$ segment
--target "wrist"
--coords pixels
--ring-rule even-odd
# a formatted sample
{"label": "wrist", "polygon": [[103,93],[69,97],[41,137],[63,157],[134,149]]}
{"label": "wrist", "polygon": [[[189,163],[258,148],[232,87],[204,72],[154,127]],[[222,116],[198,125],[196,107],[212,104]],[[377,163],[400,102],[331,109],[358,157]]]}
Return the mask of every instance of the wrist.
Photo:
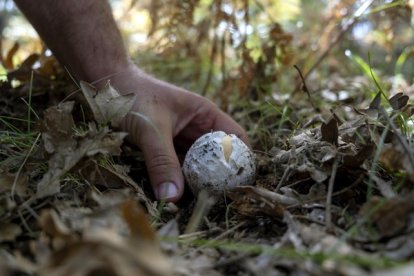
{"label": "wrist", "polygon": [[79,80],[83,80],[88,82],[99,89],[105,86],[108,82],[113,83],[119,83],[122,79],[126,79],[127,76],[131,75],[131,72],[137,70],[136,66],[129,60],[124,60],[113,63],[109,62],[108,61],[105,65],[104,62],[99,62],[87,67],[83,70],[77,74]]}

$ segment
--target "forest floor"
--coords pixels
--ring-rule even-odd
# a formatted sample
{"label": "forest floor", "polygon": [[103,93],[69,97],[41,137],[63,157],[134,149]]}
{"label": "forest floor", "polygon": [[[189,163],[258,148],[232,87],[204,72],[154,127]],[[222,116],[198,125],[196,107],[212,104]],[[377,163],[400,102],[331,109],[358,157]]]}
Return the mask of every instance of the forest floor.
{"label": "forest floor", "polygon": [[[324,88],[311,96],[301,92],[290,95],[288,100],[278,99],[274,96],[246,104],[231,111],[234,118],[248,130],[256,154],[257,178],[255,185],[236,188],[225,199],[215,202],[202,194],[197,198],[187,190],[182,200],[177,204],[157,202],[150,190],[142,155],[134,146],[123,142],[125,134],[96,121],[80,89],[65,77],[48,78],[56,68],[48,61],[33,72],[27,64],[8,74],[9,81],[0,82],[0,275],[7,275],[328,275],[414,275],[414,170],[413,109],[408,98],[414,94],[414,87],[402,84],[385,93],[380,85],[365,78],[348,80],[334,77],[320,85]],[[368,85],[379,93],[361,93]]]}

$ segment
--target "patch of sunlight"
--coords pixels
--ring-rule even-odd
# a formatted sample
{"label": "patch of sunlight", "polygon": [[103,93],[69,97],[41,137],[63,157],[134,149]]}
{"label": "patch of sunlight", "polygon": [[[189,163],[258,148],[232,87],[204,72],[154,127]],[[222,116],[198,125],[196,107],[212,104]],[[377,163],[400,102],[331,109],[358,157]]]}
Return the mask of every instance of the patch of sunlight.
{"label": "patch of sunlight", "polygon": [[147,43],[147,34],[151,26],[151,19],[148,10],[135,6],[131,7],[130,1],[112,1],[112,5],[113,13],[115,19],[119,27],[122,32],[130,51],[134,48],[138,47]]}
{"label": "patch of sunlight", "polygon": [[7,79],[7,72],[5,68],[0,64],[0,81],[6,81]]}
{"label": "patch of sunlight", "polygon": [[27,40],[35,38],[39,37],[38,36],[36,32],[29,22],[22,16],[14,16],[9,19],[7,27],[4,29],[3,34],[6,37],[11,40],[17,41],[22,39]]}
{"label": "patch of sunlight", "polygon": [[199,4],[197,5],[195,10],[194,11],[193,23],[196,25],[199,23],[209,14],[208,9],[212,2],[212,0],[201,0]]}
{"label": "patch of sunlight", "polygon": [[263,56],[263,52],[262,43],[260,36],[256,33],[254,33],[247,38],[246,45],[247,49],[249,49],[251,58],[256,62],[260,59],[259,58]]}
{"label": "patch of sunlight", "polygon": [[[20,64],[26,57],[35,52],[40,52],[43,47],[38,35],[34,29],[28,21],[19,13],[9,17],[7,21],[7,24],[3,31],[2,46],[2,55],[5,56],[15,43],[19,43],[19,47],[16,53],[13,55],[12,60],[13,64]],[[0,74],[3,75],[5,70],[4,68],[0,68]]]}
{"label": "patch of sunlight", "polygon": [[268,7],[267,10],[268,13],[279,22],[294,20],[296,17],[300,15],[301,11],[301,1],[299,0],[268,0],[266,1],[262,1],[264,6]]}

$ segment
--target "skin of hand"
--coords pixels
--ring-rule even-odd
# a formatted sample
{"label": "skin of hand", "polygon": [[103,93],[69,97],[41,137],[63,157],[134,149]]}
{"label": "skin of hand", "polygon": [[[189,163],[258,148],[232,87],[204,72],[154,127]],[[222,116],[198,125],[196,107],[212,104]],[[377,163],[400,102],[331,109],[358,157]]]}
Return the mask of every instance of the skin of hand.
{"label": "skin of hand", "polygon": [[28,0],[15,0],[15,2],[31,23],[49,48],[60,61],[77,79],[92,82],[98,87],[103,86],[109,79],[112,86],[122,94],[135,93],[137,97],[130,114],[125,117],[121,125],[121,129],[129,133],[128,139],[135,144],[142,150],[152,186],[156,197],[161,200],[176,202],[181,198],[184,190],[184,180],[176,150],[186,151],[197,138],[207,132],[214,130],[220,130],[238,135],[245,143],[250,145],[245,130],[208,99],[147,75],[132,63],[123,43],[122,37],[115,23],[109,3],[101,0],[67,0],[63,1],[47,0],[38,1]]}

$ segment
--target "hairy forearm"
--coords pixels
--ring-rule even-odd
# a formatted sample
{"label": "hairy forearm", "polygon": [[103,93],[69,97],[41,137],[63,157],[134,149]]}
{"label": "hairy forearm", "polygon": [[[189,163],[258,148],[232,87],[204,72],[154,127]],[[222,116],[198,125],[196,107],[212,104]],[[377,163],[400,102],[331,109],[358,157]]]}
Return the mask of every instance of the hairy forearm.
{"label": "hairy forearm", "polygon": [[128,67],[130,61],[127,53],[120,33],[113,18],[111,9],[109,3],[104,0],[65,0],[61,1],[51,0],[43,0],[39,1],[29,0],[15,0],[15,2],[34,27],[46,44],[60,61],[77,79],[92,82],[105,78],[118,73]]}

